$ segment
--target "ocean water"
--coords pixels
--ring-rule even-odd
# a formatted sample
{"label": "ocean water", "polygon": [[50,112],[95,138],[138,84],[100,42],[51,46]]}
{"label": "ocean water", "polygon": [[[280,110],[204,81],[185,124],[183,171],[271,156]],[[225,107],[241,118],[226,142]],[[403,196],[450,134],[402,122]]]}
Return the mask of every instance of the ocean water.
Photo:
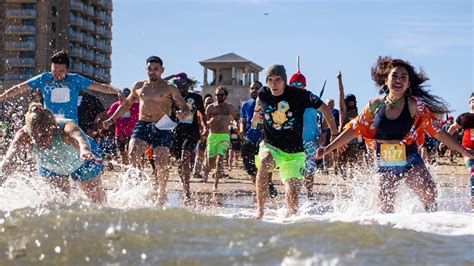
{"label": "ocean water", "polygon": [[439,211],[435,213],[425,213],[415,196],[403,186],[397,200],[396,212],[392,214],[381,214],[376,211],[374,194],[376,190],[374,183],[355,179],[342,190],[336,185],[330,190],[333,200],[317,200],[315,204],[306,202],[302,194],[299,215],[284,219],[285,211],[283,197],[269,203],[263,222],[254,220],[255,205],[253,196],[231,196],[223,199],[221,205],[198,204],[193,207],[182,207],[179,192],[169,191],[169,203],[163,208],[156,208],[147,196],[150,186],[146,181],[137,183],[126,174],[114,175],[116,187],[108,191],[108,203],[104,206],[93,205],[77,190],[69,197],[51,190],[42,180],[16,174],[8,179],[0,189],[0,265],[30,265],[34,264],[55,265],[399,265],[474,265],[474,219],[466,186],[439,186]]}

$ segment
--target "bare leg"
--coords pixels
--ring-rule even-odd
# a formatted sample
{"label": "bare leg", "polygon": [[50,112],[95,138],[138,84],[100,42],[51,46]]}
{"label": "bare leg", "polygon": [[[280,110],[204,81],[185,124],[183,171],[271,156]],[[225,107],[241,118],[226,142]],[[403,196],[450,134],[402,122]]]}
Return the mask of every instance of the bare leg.
{"label": "bare leg", "polygon": [[147,145],[145,141],[137,139],[131,139],[130,143],[129,144],[129,153],[130,163],[131,163],[133,167],[139,168],[140,167],[140,163],[142,156],[145,152]]}
{"label": "bare leg", "polygon": [[379,183],[379,193],[380,209],[382,213],[394,213],[394,203],[399,181],[398,182],[398,177],[387,173],[381,175]]}
{"label": "bare leg", "polygon": [[270,169],[274,168],[275,163],[272,156],[269,152],[261,152],[259,155],[259,166],[256,178],[256,185],[257,207],[257,212],[256,219],[262,219],[264,214],[264,207],[265,201],[268,195],[268,178]]}
{"label": "bare leg", "polygon": [[107,197],[101,181],[101,176],[97,177],[87,181],[82,181],[78,182],[80,187],[84,192],[91,200],[91,201],[95,203],[102,204],[106,202]]}
{"label": "bare leg", "polygon": [[[158,190],[158,205],[164,205],[167,199],[166,193],[166,189],[167,183],[169,176],[169,162],[170,160],[169,147],[160,146],[154,149],[156,168],[157,171],[155,184],[154,186],[155,190]],[[157,187],[158,184],[158,189]]]}
{"label": "bare leg", "polygon": [[286,189],[285,195],[287,203],[288,212],[287,213],[287,217],[288,217],[297,213],[298,207],[298,198],[301,186],[301,182],[298,178],[293,178],[285,182],[285,191]]}
{"label": "bare leg", "polygon": [[68,196],[70,195],[71,189],[69,178],[68,176],[54,176],[56,177],[47,178],[47,183],[53,187],[56,188],[60,189],[60,191],[64,193]]}
{"label": "bare leg", "polygon": [[181,157],[181,165],[179,166],[181,174],[180,174],[182,185],[183,183],[183,189],[185,196],[186,201],[189,201],[191,197],[190,188],[190,176],[191,172],[192,160],[193,156],[189,150],[182,150]]}
{"label": "bare leg", "polygon": [[305,178],[304,182],[307,192],[307,197],[309,201],[312,201],[314,197],[313,196],[313,191],[314,177],[314,173],[305,173]]}
{"label": "bare leg", "polygon": [[436,186],[432,179],[431,175],[426,167],[424,163],[420,163],[413,166],[413,167],[406,175],[405,183],[416,193],[420,200],[424,205],[425,210],[428,212],[432,212],[437,211],[437,204],[436,200],[437,196],[437,191]]}

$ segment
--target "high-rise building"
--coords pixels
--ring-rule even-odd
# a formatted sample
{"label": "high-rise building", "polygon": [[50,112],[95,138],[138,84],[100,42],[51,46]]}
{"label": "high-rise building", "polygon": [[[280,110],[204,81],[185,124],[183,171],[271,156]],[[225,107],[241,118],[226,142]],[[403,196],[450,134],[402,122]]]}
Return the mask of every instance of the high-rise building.
{"label": "high-rise building", "polygon": [[103,83],[110,83],[111,79],[110,70],[111,66],[112,12],[112,0],[0,0],[0,51],[0,92],[15,84],[42,72],[50,70],[49,57],[58,50],[67,50],[71,58],[70,72],[74,72]]}

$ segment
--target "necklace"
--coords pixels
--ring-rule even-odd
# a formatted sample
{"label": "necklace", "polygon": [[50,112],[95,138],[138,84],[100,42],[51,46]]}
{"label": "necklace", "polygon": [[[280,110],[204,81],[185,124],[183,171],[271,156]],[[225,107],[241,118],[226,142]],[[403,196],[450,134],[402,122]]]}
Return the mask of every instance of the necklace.
{"label": "necklace", "polygon": [[[387,94],[384,98],[384,105],[387,106],[388,109],[392,109],[394,105],[403,100],[404,98],[404,96],[401,96],[400,98],[393,100],[393,101],[389,99]],[[388,99],[388,103],[387,101]]]}

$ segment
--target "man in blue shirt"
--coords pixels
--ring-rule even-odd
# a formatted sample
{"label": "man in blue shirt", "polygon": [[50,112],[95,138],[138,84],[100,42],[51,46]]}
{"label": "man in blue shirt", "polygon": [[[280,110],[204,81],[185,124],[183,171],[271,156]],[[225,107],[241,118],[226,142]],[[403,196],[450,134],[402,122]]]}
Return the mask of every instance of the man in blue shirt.
{"label": "man in blue shirt", "polygon": [[39,90],[43,98],[43,105],[54,113],[54,115],[73,120],[77,125],[78,121],[78,98],[80,90],[92,90],[108,94],[112,94],[116,95],[119,91],[111,86],[105,84],[101,84],[88,79],[78,74],[68,73],[70,61],[66,51],[59,51],[50,58],[51,64],[51,72],[45,72],[26,81],[16,85],[0,95],[0,101],[8,100],[15,96],[26,92],[32,89]]}
{"label": "man in blue shirt", "polygon": [[[262,82],[256,81],[251,84],[250,89],[250,93],[251,99],[243,103],[241,108],[240,119],[240,126],[241,138],[243,139],[242,150],[242,158],[245,168],[247,172],[251,177],[252,181],[255,183],[257,171],[257,168],[255,164],[255,159],[259,151],[258,147],[261,137],[261,130],[256,126],[252,128],[251,122],[254,112],[258,92],[262,86]],[[279,194],[275,187],[272,181],[272,176],[270,173],[269,178],[269,189],[270,195],[273,199]]]}

